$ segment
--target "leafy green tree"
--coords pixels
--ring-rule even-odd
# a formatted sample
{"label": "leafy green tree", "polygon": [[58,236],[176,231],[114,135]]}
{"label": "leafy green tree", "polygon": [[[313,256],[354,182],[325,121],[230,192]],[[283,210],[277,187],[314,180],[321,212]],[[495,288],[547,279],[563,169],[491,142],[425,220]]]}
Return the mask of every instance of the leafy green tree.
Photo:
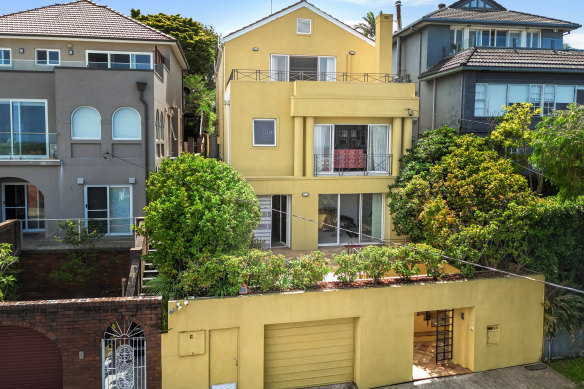
{"label": "leafy green tree", "polygon": [[584,194],[584,106],[573,104],[565,111],[555,111],[541,121],[533,133],[533,153],[529,159],[537,168],[545,172],[546,177],[559,189],[559,195],[562,200],[573,199]]}
{"label": "leafy green tree", "polygon": [[146,214],[142,229],[137,229],[138,233],[147,236],[152,248],[156,250],[152,255],[152,259],[159,271],[163,281],[168,281],[171,285],[162,286],[158,285],[161,290],[178,290],[171,284],[180,284],[184,270],[202,267],[206,261],[227,254],[237,254],[248,248],[252,237],[252,232],[259,222],[261,217],[260,207],[254,191],[241,175],[228,164],[212,159],[207,159],[190,154],[185,154],[175,160],[165,160],[161,165],[158,172],[151,175],[147,185],[148,204],[144,210]]}
{"label": "leafy green tree", "polygon": [[18,261],[18,258],[12,255],[11,245],[6,243],[0,243],[0,302],[6,301],[14,297],[17,280],[16,276],[18,272],[14,267]]}
{"label": "leafy green tree", "polygon": [[204,128],[210,133],[215,133],[215,124],[217,117],[215,109],[215,104],[216,94],[214,89],[208,87],[204,77],[198,74],[190,74],[184,78],[183,83],[185,87],[189,88],[190,92],[185,99],[185,112],[194,113],[200,117],[202,117]]}
{"label": "leafy green tree", "polygon": [[217,52],[217,48],[218,36],[212,27],[206,26],[190,18],[181,17],[180,15],[169,15],[162,13],[156,14],[142,15],[140,9],[131,9],[131,17],[147,25],[165,33],[175,38],[180,42],[189,66],[188,74],[197,74],[205,76],[211,87],[214,71],[214,63]]}
{"label": "leafy green tree", "polygon": [[373,12],[367,12],[366,16],[362,17],[363,21],[355,25],[354,28],[362,33],[366,36],[371,38],[375,38],[376,24],[376,18]]}
{"label": "leafy green tree", "polygon": [[402,188],[416,176],[426,176],[433,165],[437,163],[445,156],[451,153],[456,144],[457,136],[457,131],[449,127],[443,127],[425,132],[416,145],[403,156],[400,161],[401,168],[394,184],[389,186],[389,207],[392,214],[395,231],[401,235],[408,235],[415,240],[420,240],[424,235],[423,229],[416,221],[419,212],[417,211],[422,204],[423,198],[414,197],[419,189],[414,186],[409,186],[406,192],[397,192],[393,189]]}

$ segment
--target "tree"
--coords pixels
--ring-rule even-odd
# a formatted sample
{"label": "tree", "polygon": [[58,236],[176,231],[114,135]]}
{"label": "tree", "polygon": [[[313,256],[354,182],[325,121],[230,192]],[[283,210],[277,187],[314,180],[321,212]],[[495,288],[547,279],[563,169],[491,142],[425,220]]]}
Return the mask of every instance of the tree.
{"label": "tree", "polygon": [[205,26],[191,18],[186,18],[179,15],[169,15],[162,13],[154,15],[142,15],[139,9],[131,9],[131,17],[147,25],[165,33],[175,38],[180,42],[189,66],[188,74],[198,74],[204,76],[212,88],[214,71],[214,63],[217,52],[217,48],[218,36],[212,27]]}
{"label": "tree", "polygon": [[17,280],[16,276],[19,271],[14,268],[19,259],[13,256],[12,253],[11,245],[6,243],[0,243],[0,303],[14,297]]}
{"label": "tree", "polygon": [[559,189],[559,197],[564,200],[573,199],[584,194],[584,106],[573,104],[565,111],[554,111],[540,122],[533,134],[533,153],[529,159],[537,168],[545,172],[546,177]]}
{"label": "tree", "polygon": [[[531,145],[534,138],[534,133],[531,128],[533,118],[540,115],[542,111],[541,109],[534,109],[533,104],[527,103],[522,103],[504,107],[505,113],[500,122],[490,136],[494,146],[499,152],[502,157],[508,158],[515,163],[518,171],[526,173],[529,181],[530,188],[540,194],[543,188],[543,175],[539,173],[535,173],[532,166],[529,161],[529,157]],[[533,176],[536,175],[537,185]]]}
{"label": "tree", "polygon": [[354,28],[362,33],[366,36],[371,38],[375,38],[376,24],[376,18],[373,12],[369,12],[362,18],[364,22],[359,22],[361,23],[356,24]]}
{"label": "tree", "polygon": [[164,280],[172,285],[179,285],[184,271],[190,268],[201,266],[206,260],[226,254],[237,254],[248,248],[251,240],[253,230],[259,223],[261,216],[259,204],[253,190],[240,174],[229,165],[214,159],[207,159],[190,154],[185,154],[175,160],[164,160],[158,172],[151,175],[148,181],[147,192],[149,203],[144,210],[146,214],[142,229],[137,229],[138,233],[147,236],[151,247],[157,251],[152,254],[152,259]]}
{"label": "tree", "polygon": [[412,197],[415,193],[416,189],[413,187],[408,188],[408,192],[413,191],[412,193],[397,192],[393,189],[402,188],[417,175],[423,176],[427,175],[433,165],[437,163],[445,156],[451,153],[456,143],[457,137],[457,133],[455,129],[446,126],[437,129],[425,132],[416,145],[403,156],[400,161],[400,172],[396,178],[395,183],[389,186],[389,207],[393,217],[394,228],[397,233],[401,235],[410,235],[412,239],[417,240],[422,239],[424,234],[420,225],[416,223],[418,204],[417,199]]}
{"label": "tree", "polygon": [[183,83],[185,87],[189,88],[190,92],[185,99],[185,112],[189,112],[194,113],[203,119],[203,127],[210,133],[214,133],[214,127],[217,116],[215,110],[215,101],[216,97],[215,90],[208,87],[203,76],[196,74],[191,74],[184,78]]}

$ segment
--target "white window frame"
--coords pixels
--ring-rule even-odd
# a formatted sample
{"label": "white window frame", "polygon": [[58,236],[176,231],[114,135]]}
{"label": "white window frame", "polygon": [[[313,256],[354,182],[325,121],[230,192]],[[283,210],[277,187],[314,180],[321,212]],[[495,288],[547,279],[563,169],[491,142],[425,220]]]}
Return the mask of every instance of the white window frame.
{"label": "white window frame", "polygon": [[[306,57],[317,58],[317,68],[316,72],[317,80],[320,73],[320,58],[334,58],[334,69],[336,75],[337,65],[337,56],[330,56],[322,55],[324,56],[314,55],[300,55],[292,54],[294,55],[284,54],[279,54],[275,53],[270,55],[270,81],[279,82],[290,82],[290,57]],[[274,69],[272,69],[272,59],[274,56],[285,57],[286,59],[286,81],[278,81],[276,76],[272,76],[272,72],[277,71]],[[326,82],[332,82],[330,81],[323,81]]]}
{"label": "white window frame", "polygon": [[14,133],[13,122],[13,111],[12,102],[30,102],[37,103],[42,102],[45,106],[45,133],[46,155],[14,155],[14,143],[11,139],[11,145],[12,155],[0,155],[0,158],[11,158],[38,159],[49,158],[49,151],[50,144],[49,140],[48,119],[48,99],[0,99],[0,102],[8,102],[10,105],[10,123],[11,129],[10,134],[12,138]]}
{"label": "white window frame", "polygon": [[7,67],[12,66],[13,57],[12,54],[12,49],[10,48],[4,48],[0,47],[0,51],[9,51],[9,56],[10,56],[8,64],[4,64],[0,63],[0,67]]}
{"label": "white window frame", "polygon": [[110,188],[130,188],[130,215],[129,217],[131,225],[133,221],[133,189],[132,185],[84,185],[84,205],[85,225],[87,228],[89,219],[88,216],[88,201],[87,188],[94,187],[103,187],[107,188],[106,192],[107,198],[107,227],[108,231],[105,235],[112,236],[122,236],[133,235],[131,230],[127,233],[110,233],[110,210]]}
{"label": "white window frame", "polygon": [[[540,30],[527,30],[526,33],[525,45],[524,47],[528,48],[532,48],[537,49],[541,48],[542,40],[542,31]],[[537,47],[527,47],[527,43],[528,41],[527,37],[531,34],[531,39],[533,42],[533,34],[538,34],[538,40],[536,46]]]}
{"label": "white window frame", "polygon": [[[35,66],[60,66],[61,64],[61,53],[60,49],[48,49],[38,48],[40,49],[35,49]],[[38,63],[38,52],[40,51],[45,51],[47,56],[47,62],[46,64],[42,64]],[[57,64],[52,64],[48,62],[50,62],[49,55],[50,52],[57,52],[59,60]]]}
{"label": "white window frame", "polygon": [[[140,52],[118,51],[113,51],[91,50],[86,50],[85,53],[86,67],[89,67],[89,62],[88,58],[89,54],[93,53],[102,54],[108,54],[108,69],[112,69],[111,63],[112,65],[111,56],[113,54],[122,54],[130,55],[130,69],[125,69],[127,70],[150,70],[154,69],[153,63],[154,59],[154,54],[147,52]],[[150,55],[150,69],[135,69],[135,62],[132,61],[132,55]],[[113,69],[116,70],[124,70],[124,69]]]}
{"label": "white window frame", "polygon": [[[312,19],[306,18],[297,18],[297,20],[296,33],[300,35],[311,35],[312,33]],[[308,21],[309,23],[309,28],[310,26],[309,32],[301,32],[299,28],[301,22],[305,22]]]}
{"label": "white window frame", "polygon": [[[72,112],[71,117],[71,139],[74,140],[101,140],[102,126],[102,118],[100,112],[95,108],[91,106],[79,106]],[[73,117],[75,113],[76,112],[82,108],[90,108],[97,112],[99,116],[100,123],[100,136],[98,137],[75,137],[73,134]]]}
{"label": "white window frame", "polygon": [[[142,118],[141,114],[137,110],[132,107],[123,106],[125,107],[120,107],[116,109],[112,115],[112,140],[116,141],[120,140],[133,141],[141,141],[142,139]],[[138,115],[140,119],[140,126],[139,137],[137,138],[123,138],[115,137],[114,134],[114,120],[116,113],[123,109],[130,109],[136,112]]]}
{"label": "white window frame", "polygon": [[[277,121],[276,119],[266,118],[255,118],[253,119],[252,130],[253,146],[256,147],[277,147]],[[273,121],[274,125],[274,144],[256,144],[255,137],[255,124],[256,120],[259,121]]]}
{"label": "white window frame", "polygon": [[[452,50],[464,50],[468,45],[467,43],[469,35],[469,30],[470,29],[461,27],[455,26],[451,26],[450,31],[454,31],[454,41],[453,43],[456,47],[456,49],[450,48]],[[457,35],[457,31],[461,31],[461,42],[457,42],[456,39]]]}
{"label": "white window frame", "polygon": [[[336,224],[337,239],[336,243],[326,243],[322,244],[318,243],[318,236],[317,239],[317,245],[320,247],[335,247],[342,246],[347,243],[340,243],[340,232],[341,234],[340,226],[341,218],[340,195],[350,195],[352,194],[359,195],[359,227],[357,243],[361,245],[377,245],[384,240],[385,234],[385,211],[383,206],[381,209],[381,219],[380,221],[381,225],[380,234],[381,238],[371,238],[372,242],[362,242],[363,226],[362,217],[363,219],[363,195],[371,194],[372,195],[381,195],[382,199],[382,204],[384,204],[383,200],[385,193],[338,193],[337,196],[337,226]],[[335,195],[335,193],[318,193],[318,195]]]}

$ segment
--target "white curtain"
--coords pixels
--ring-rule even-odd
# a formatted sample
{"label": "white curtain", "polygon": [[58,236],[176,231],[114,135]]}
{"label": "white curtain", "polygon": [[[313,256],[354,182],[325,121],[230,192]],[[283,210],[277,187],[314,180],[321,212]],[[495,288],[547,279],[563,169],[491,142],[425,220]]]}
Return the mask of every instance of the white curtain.
{"label": "white curtain", "polygon": [[380,171],[389,172],[390,165],[389,156],[389,125],[369,125],[368,148],[368,171]]}
{"label": "white curtain", "polygon": [[333,134],[333,125],[315,125],[314,130],[314,143],[315,163],[316,173],[333,172],[334,166]]}
{"label": "white curtain", "polygon": [[336,81],[336,58],[332,57],[318,57],[318,81]]}
{"label": "white curtain", "polygon": [[288,80],[289,67],[288,56],[284,55],[271,55],[270,66],[270,81],[282,81],[287,82]]}

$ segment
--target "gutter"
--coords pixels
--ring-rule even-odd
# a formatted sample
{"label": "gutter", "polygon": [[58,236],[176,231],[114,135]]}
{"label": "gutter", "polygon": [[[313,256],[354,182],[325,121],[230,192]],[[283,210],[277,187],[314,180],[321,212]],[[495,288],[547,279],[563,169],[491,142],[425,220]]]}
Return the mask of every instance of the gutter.
{"label": "gutter", "polygon": [[466,66],[461,66],[449,70],[428,75],[429,76],[419,77],[420,81],[424,81],[431,80],[435,78],[439,78],[445,76],[462,71],[468,70],[479,71],[504,72],[518,72],[541,73],[557,73],[580,74],[584,74],[584,69],[566,69],[544,68],[531,68],[509,67],[492,67],[484,66],[480,67]]}
{"label": "gutter", "polygon": [[[149,166],[149,136],[148,132],[149,126],[149,106],[147,101],[145,100],[144,95],[145,90],[148,84],[145,82],[136,82],[136,86],[140,94],[140,100],[144,107],[144,123],[145,121],[144,138],[145,152],[144,156],[145,166],[145,187],[149,176],[150,171]],[[146,204],[148,204],[148,199],[146,195]]]}

